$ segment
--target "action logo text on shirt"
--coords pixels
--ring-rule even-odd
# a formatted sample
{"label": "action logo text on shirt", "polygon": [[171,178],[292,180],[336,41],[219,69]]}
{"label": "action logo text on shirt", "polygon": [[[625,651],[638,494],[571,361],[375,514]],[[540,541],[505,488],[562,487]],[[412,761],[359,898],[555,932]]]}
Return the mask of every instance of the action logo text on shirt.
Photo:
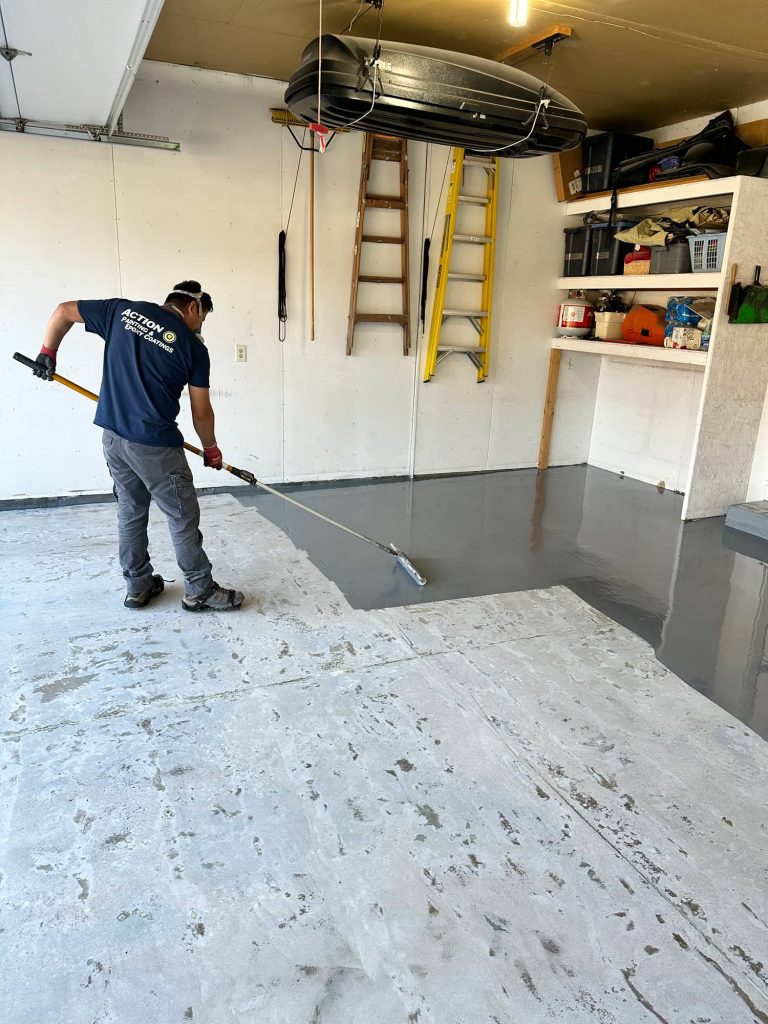
{"label": "action logo text on shirt", "polygon": [[[167,343],[177,340],[174,332],[166,330],[164,326],[146,317],[137,311],[128,308],[122,312],[121,320],[125,329],[154,344],[169,353],[173,352],[172,345]],[[162,339],[155,336],[154,331],[162,332]]]}

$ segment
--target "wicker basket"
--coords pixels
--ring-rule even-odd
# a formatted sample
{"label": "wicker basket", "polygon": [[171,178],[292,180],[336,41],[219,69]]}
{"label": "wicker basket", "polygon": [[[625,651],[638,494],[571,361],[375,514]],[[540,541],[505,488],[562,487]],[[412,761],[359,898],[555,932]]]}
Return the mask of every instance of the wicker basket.
{"label": "wicker basket", "polygon": [[640,261],[637,260],[624,265],[624,269],[623,272],[625,276],[638,276],[650,274],[651,265],[651,261],[640,260]]}

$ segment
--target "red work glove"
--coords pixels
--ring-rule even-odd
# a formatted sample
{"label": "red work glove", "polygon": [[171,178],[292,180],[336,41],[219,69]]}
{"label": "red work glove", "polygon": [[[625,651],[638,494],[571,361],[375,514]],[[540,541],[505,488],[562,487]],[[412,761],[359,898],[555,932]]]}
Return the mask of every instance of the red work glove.
{"label": "red work glove", "polygon": [[33,370],[33,374],[42,379],[51,381],[56,368],[56,358],[57,354],[56,350],[48,348],[43,345],[36,359],[38,368]]}
{"label": "red work glove", "polygon": [[222,453],[217,445],[204,448],[204,466],[220,470],[223,468],[223,458]]}

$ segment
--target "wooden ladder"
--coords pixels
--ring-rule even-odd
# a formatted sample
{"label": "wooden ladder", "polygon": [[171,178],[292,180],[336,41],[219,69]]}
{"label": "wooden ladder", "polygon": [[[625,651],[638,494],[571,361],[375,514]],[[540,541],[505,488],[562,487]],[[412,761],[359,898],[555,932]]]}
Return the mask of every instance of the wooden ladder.
{"label": "wooden ladder", "polygon": [[[367,133],[364,141],[354,253],[346,354],[352,354],[356,324],[361,323],[385,323],[400,325],[403,331],[403,354],[408,356],[410,348],[409,238],[408,215],[408,170],[407,141],[387,135]],[[401,272],[399,276],[361,275],[360,269],[363,244],[399,245],[401,249]],[[402,291],[402,313],[358,312],[358,292],[360,283],[400,286]],[[371,163],[375,160],[397,162],[400,166],[400,190],[398,195],[369,194],[368,188],[371,171]],[[394,235],[365,234],[365,214],[367,209],[381,209],[399,212],[399,232]]]}

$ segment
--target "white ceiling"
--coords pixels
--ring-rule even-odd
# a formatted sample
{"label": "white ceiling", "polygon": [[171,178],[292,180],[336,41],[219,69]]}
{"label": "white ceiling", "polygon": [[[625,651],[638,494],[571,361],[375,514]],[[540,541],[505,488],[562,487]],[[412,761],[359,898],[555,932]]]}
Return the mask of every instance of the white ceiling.
{"label": "white ceiling", "polygon": [[[133,77],[128,65],[138,63],[162,5],[162,0],[0,0],[0,10],[5,29],[5,39],[0,25],[0,44],[31,52],[32,56],[19,56],[10,64],[0,56],[0,116],[66,124],[105,125],[118,93]],[[134,52],[138,38],[141,52]]]}

